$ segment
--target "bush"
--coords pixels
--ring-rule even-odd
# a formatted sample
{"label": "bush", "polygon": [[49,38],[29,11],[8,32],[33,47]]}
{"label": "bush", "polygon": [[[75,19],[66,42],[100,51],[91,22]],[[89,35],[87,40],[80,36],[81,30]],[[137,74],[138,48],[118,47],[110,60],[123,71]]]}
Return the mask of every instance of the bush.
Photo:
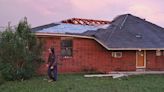
{"label": "bush", "polygon": [[1,76],[1,71],[0,74],[0,85],[2,85],[5,81],[2,75]]}
{"label": "bush", "polygon": [[6,31],[2,32],[0,38],[0,70],[2,74],[3,77],[8,80],[19,80],[31,78],[35,73],[35,71],[38,67],[42,60],[41,56],[42,50],[42,46],[40,41],[37,41],[36,37],[35,36],[30,30],[29,24],[27,22],[25,18],[23,21],[21,21],[15,29],[7,28]]}

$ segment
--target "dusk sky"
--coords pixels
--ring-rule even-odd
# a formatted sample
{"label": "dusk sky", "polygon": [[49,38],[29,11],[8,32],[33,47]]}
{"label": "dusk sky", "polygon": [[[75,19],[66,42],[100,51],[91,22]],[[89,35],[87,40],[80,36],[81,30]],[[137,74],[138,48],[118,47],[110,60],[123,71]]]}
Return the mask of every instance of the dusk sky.
{"label": "dusk sky", "polygon": [[77,17],[78,18],[86,18],[107,20],[111,20],[118,15],[124,14],[126,13],[130,13],[145,19],[158,25],[164,27],[164,0],[0,0],[0,26],[6,26],[9,20],[13,26],[14,25],[19,22],[19,20],[23,18],[25,16],[27,17],[29,22],[31,25],[33,27],[50,23],[55,22],[69,18]]}

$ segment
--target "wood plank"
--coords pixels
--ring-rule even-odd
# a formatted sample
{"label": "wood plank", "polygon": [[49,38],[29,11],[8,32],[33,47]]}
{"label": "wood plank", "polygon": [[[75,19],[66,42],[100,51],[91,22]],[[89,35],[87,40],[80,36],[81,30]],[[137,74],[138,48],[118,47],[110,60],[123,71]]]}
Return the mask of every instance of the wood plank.
{"label": "wood plank", "polygon": [[115,79],[116,78],[120,78],[125,76],[129,76],[125,74],[92,74],[90,75],[85,75],[83,76],[87,78],[96,77],[111,77]]}
{"label": "wood plank", "polygon": [[92,74],[90,75],[84,75],[84,77],[111,77],[115,75],[118,75],[116,74]]}
{"label": "wood plank", "polygon": [[109,74],[95,74],[85,75],[83,76],[87,78],[96,77],[111,77],[115,79],[115,78],[119,78],[132,75],[137,75],[150,74],[164,74],[164,71],[133,71],[131,72],[109,72]]}
{"label": "wood plank", "polygon": [[117,74],[111,77],[114,79],[124,77],[129,75],[123,74]]}

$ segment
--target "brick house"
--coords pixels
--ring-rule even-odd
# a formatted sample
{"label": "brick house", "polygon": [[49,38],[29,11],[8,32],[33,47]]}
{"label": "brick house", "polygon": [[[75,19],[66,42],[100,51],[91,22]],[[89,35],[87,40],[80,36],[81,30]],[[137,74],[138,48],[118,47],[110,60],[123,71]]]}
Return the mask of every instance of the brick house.
{"label": "brick house", "polygon": [[[109,21],[94,20],[84,19],[75,18],[66,20],[59,23],[53,23],[46,25],[41,26],[31,29],[35,33],[38,38],[43,40],[44,44],[44,50],[43,55],[46,61],[48,57],[48,53],[47,49],[53,46],[55,49],[57,60],[59,64],[58,69],[60,73],[85,72],[94,72],[107,73],[111,71],[136,71],[137,69],[148,70],[164,70],[164,29],[156,25],[138,17],[134,16],[130,14],[125,14],[116,17],[113,21],[109,22]],[[46,73],[46,68],[44,63],[39,70],[40,73]]]}

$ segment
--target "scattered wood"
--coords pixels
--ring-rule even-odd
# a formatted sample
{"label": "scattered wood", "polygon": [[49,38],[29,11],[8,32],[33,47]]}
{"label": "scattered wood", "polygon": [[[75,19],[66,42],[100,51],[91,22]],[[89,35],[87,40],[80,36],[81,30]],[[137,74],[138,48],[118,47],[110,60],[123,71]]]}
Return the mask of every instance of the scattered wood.
{"label": "scattered wood", "polygon": [[131,75],[135,75],[148,74],[164,74],[164,71],[132,71],[130,72],[109,72],[109,74],[122,74]]}
{"label": "scattered wood", "polygon": [[89,77],[87,78],[92,77],[111,77],[115,74],[92,74],[88,75],[84,75],[84,77]]}
{"label": "scattered wood", "polygon": [[132,72],[109,72],[109,74],[95,74],[85,75],[83,76],[87,78],[96,77],[112,77],[114,79],[118,78],[125,77],[133,75],[137,75],[150,74],[164,74],[164,71],[134,71]]}
{"label": "scattered wood", "polygon": [[121,74],[117,74],[111,77],[114,79],[124,77],[129,75]]}
{"label": "scattered wood", "polygon": [[124,77],[129,75],[121,74],[93,74],[91,75],[85,75],[83,76],[87,78],[96,77],[112,77],[114,79]]}

